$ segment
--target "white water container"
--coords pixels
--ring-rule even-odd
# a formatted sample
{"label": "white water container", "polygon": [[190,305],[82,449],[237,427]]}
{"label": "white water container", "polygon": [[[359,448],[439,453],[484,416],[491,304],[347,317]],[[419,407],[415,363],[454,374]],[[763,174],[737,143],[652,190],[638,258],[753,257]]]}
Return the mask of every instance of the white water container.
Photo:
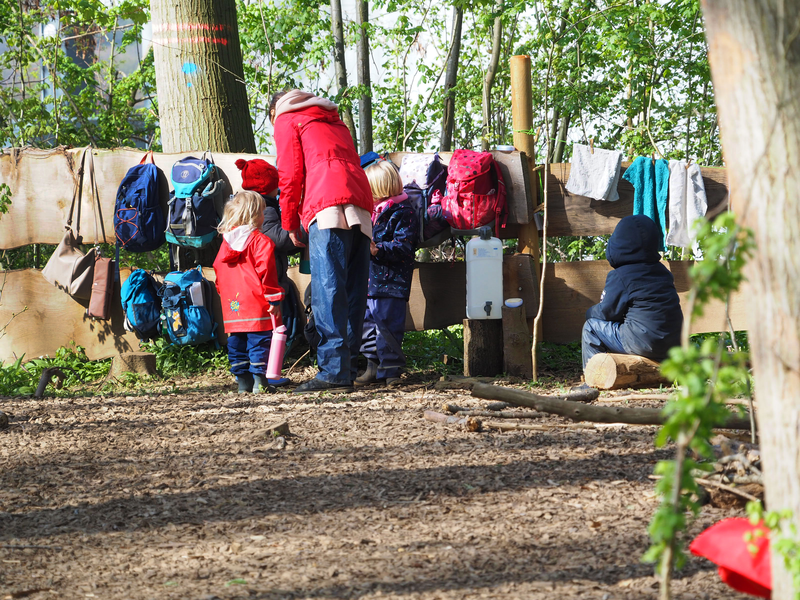
{"label": "white water container", "polygon": [[502,319],[503,291],[502,277],[503,255],[503,246],[501,240],[491,236],[491,227],[482,227],[480,237],[474,237],[466,243],[466,280],[467,292],[466,315],[468,319]]}

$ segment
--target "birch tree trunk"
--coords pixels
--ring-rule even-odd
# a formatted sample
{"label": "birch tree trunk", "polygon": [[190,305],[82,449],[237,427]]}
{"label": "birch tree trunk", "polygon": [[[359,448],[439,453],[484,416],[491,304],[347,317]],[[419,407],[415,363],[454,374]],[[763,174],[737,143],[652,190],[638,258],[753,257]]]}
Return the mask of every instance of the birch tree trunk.
{"label": "birch tree trunk", "polygon": [[359,97],[359,127],[360,149],[361,154],[373,151],[373,133],[371,87],[371,79],[369,57],[369,32],[368,28],[369,18],[369,9],[368,0],[356,0],[357,22],[359,29],[359,34],[357,50],[358,70],[358,85],[363,87],[367,91]]}
{"label": "birch tree trunk", "polygon": [[238,31],[235,0],[151,0],[153,43],[162,145],[165,152],[174,153],[209,149],[216,152],[255,153],[256,149],[244,80],[241,50]]}
{"label": "birch tree trunk", "polygon": [[[796,526],[800,524],[800,195],[800,39],[797,27],[800,17],[800,3],[780,0],[703,0],[709,47],[709,56],[733,207],[744,225],[754,230],[757,248],[747,272],[754,298],[752,305],[759,308],[749,329],[761,434],[767,506],[771,510],[792,509]],[[783,559],[772,554],[773,600],[793,599],[792,582],[783,565]]]}
{"label": "birch tree trunk", "polygon": [[460,56],[460,52],[463,15],[463,9],[460,4],[453,7],[453,31],[450,52],[445,74],[443,116],[443,121],[440,145],[441,151],[451,151],[452,147],[455,116],[455,93],[454,88],[457,82],[457,73]]}
{"label": "birch tree trunk", "polygon": [[484,78],[483,85],[483,116],[481,146],[484,152],[490,150],[491,120],[491,92],[494,82],[500,58],[503,31],[502,24],[502,16],[504,5],[504,0],[497,0],[496,9],[496,15],[493,27],[493,35],[492,52],[489,66]]}
{"label": "birch tree trunk", "polygon": [[[332,32],[334,40],[334,49],[333,47],[335,72],[338,88],[338,92],[340,96],[348,87],[344,47],[343,18],[341,4],[341,0],[330,0],[331,12]],[[358,138],[351,110],[348,108],[340,107],[339,111],[342,119],[350,131],[354,145],[358,150]]]}

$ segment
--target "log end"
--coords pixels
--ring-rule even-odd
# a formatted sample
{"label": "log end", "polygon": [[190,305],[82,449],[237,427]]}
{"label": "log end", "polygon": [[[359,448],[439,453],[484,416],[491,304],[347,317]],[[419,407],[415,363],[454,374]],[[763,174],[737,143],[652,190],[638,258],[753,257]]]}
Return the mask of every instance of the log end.
{"label": "log end", "polygon": [[118,377],[127,372],[131,372],[143,375],[154,375],[157,373],[156,364],[156,358],[155,354],[144,352],[128,352],[121,353],[113,358],[111,367],[109,373],[109,378]]}

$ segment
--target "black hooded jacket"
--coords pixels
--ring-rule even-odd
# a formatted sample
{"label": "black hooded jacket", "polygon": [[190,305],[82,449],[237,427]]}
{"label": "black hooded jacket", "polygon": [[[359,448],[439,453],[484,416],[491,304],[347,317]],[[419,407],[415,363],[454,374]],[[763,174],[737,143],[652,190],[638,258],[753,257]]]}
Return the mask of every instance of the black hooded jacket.
{"label": "black hooded jacket", "polygon": [[608,261],[614,270],[608,274],[600,302],[587,310],[586,317],[621,323],[619,330],[621,342],[628,352],[657,360],[665,359],[669,348],[680,344],[683,317],[672,274],[660,261],[658,249],[660,234],[658,226],[648,217],[641,215],[624,217],[618,224],[609,241],[606,252]]}

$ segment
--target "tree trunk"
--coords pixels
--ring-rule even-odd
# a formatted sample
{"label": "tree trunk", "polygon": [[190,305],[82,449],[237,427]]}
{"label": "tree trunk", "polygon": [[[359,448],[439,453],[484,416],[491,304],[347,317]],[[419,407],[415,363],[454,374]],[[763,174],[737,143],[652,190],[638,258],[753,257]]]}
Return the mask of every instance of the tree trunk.
{"label": "tree trunk", "polygon": [[566,142],[566,136],[567,136],[571,119],[571,114],[568,112],[562,116],[560,125],[558,131],[558,136],[555,142],[555,150],[552,163],[562,163]]}
{"label": "tree trunk", "polygon": [[[797,194],[800,183],[800,44],[795,25],[800,17],[800,4],[778,0],[703,0],[709,47],[709,56],[732,201],[743,224],[755,232],[756,252],[746,268],[754,306],[758,306],[758,326],[749,328],[755,376],[755,392],[759,402],[759,429],[761,434],[767,505],[771,511],[792,510],[794,523],[800,527],[800,301],[800,200]],[[793,597],[791,576],[787,573],[782,560],[772,552],[772,599],[787,600]]]}
{"label": "tree trunk", "polygon": [[493,39],[492,52],[489,66],[484,78],[483,85],[483,117],[481,145],[484,152],[490,150],[491,120],[491,93],[500,59],[501,47],[503,31],[502,24],[502,16],[504,5],[504,0],[497,0],[496,9],[496,15],[493,27]]}
{"label": "tree trunk", "polygon": [[235,0],[151,0],[154,57],[162,143],[164,152],[175,153],[209,149],[216,152],[255,153],[256,150],[244,79]]}
{"label": "tree trunk", "polygon": [[[334,49],[333,47],[335,72],[337,82],[339,99],[342,98],[348,87],[344,45],[343,20],[341,4],[341,0],[330,0],[332,29],[334,44]],[[339,111],[342,119],[350,131],[354,145],[358,150],[358,137],[353,119],[352,112],[349,108],[340,107]]]}
{"label": "tree trunk", "polygon": [[461,37],[463,17],[463,8],[459,5],[453,7],[453,36],[446,70],[444,88],[443,122],[440,143],[440,151],[451,151],[452,147],[455,116],[455,93],[454,88],[457,82],[457,73],[460,56]]}
{"label": "tree trunk", "polygon": [[498,319],[490,319],[480,320],[464,319],[464,373],[465,377],[486,376],[495,376],[503,372],[503,334],[502,321]]}
{"label": "tree trunk", "polygon": [[360,150],[362,154],[373,151],[373,134],[370,66],[369,59],[369,34],[368,30],[369,16],[369,9],[368,0],[356,0],[357,23],[359,28],[359,34],[357,50],[358,68],[358,84],[365,90],[359,98],[359,126]]}

